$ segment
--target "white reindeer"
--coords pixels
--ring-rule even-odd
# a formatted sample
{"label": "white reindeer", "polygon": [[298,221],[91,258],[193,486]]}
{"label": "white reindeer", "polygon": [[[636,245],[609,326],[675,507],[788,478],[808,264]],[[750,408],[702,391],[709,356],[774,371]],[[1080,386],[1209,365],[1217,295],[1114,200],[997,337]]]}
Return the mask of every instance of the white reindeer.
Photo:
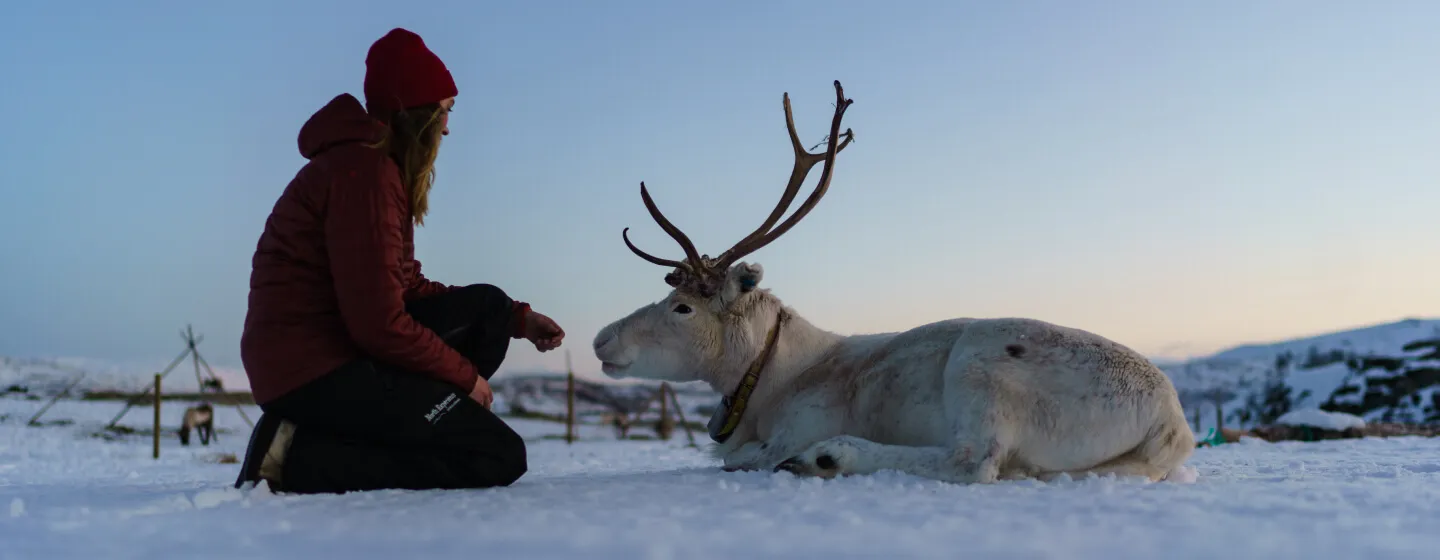
{"label": "white reindeer", "polygon": [[[956,483],[988,483],[1005,479],[1116,474],[1162,481],[1191,455],[1196,445],[1174,387],[1166,375],[1136,351],[1092,333],[1028,318],[948,319],[900,332],[843,336],[812,325],[768,290],[758,289],[763,267],[737,260],[775,240],[807,214],[828,189],[835,157],[854,137],[848,128],[839,144],[841,116],[851,102],[836,81],[837,105],[824,154],[803,149],[795,130],[788,95],[782,98],[796,164],[780,202],[759,228],[715,259],[699,254],[686,235],[664,218],[641,182],[641,196],[652,217],[685,250],[685,261],[659,259],[633,246],[625,229],[621,236],[632,252],[650,262],[674,269],[664,279],[674,289],[662,300],[638,309],[600,330],[592,344],[606,375],[678,382],[701,380],[726,396],[710,422],[710,433],[727,471],[771,469],[827,478],[889,469]],[[817,188],[793,215],[774,229],[770,229],[789,206],[814,164],[824,162]]]}

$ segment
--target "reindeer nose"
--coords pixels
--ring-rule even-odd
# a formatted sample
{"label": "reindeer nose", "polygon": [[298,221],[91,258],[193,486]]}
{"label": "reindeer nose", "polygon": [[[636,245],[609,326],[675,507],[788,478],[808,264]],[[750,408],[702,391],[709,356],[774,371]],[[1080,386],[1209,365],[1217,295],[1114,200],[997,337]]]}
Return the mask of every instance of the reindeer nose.
{"label": "reindeer nose", "polygon": [[601,355],[606,347],[613,343],[618,338],[612,329],[607,328],[598,332],[592,343],[593,349],[597,356]]}

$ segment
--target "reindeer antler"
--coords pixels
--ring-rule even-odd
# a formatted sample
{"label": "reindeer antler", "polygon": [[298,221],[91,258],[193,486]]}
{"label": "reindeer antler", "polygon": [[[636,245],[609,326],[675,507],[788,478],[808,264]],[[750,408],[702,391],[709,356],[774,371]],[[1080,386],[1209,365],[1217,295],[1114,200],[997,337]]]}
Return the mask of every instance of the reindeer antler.
{"label": "reindeer antler", "polygon": [[[728,268],[739,259],[771,243],[804,218],[827,192],[832,176],[836,155],[853,140],[853,132],[848,128],[841,134],[840,126],[844,113],[854,101],[845,97],[839,80],[834,82],[837,100],[829,134],[826,139],[827,149],[824,153],[811,153],[803,147],[796,131],[788,92],[782,96],[787,130],[795,157],[791,175],[779,202],[760,226],[714,260],[702,257],[687,236],[660,213],[642,181],[641,186],[642,198],[653,219],[681,246],[686,255],[686,260],[680,261],[659,258],[639,250],[628,240],[628,227],[621,233],[631,251],[651,263],[677,269],[666,276],[667,284],[692,290],[704,297],[714,295]],[[789,207],[814,165],[824,162],[818,186],[797,211],[775,229],[771,229]]]}
{"label": "reindeer antler", "polygon": [[[794,152],[795,160],[789,181],[779,202],[768,217],[758,228],[716,259],[715,266],[720,269],[726,269],[737,260],[771,243],[803,219],[826,193],[833,174],[833,166],[837,154],[853,140],[853,131],[847,128],[843,134],[844,139],[837,144],[836,138],[842,135],[839,129],[845,111],[854,101],[846,98],[839,80],[834,82],[837,98],[836,107],[827,141],[828,149],[822,154],[811,153],[803,147],[796,131],[788,93],[784,94],[783,99],[787,129]],[[776,229],[770,229],[792,202],[814,165],[824,162],[819,183],[801,207]]]}
{"label": "reindeer antler", "polygon": [[701,259],[691,240],[677,227],[672,224],[657,207],[649,193],[643,181],[641,185],[642,199],[651,216],[661,227],[668,234],[680,245],[686,254],[686,261],[677,261],[655,257],[637,248],[628,238],[628,227],[622,231],[622,237],[629,248],[636,254],[647,261],[663,266],[670,266],[682,269],[693,273],[696,265],[701,264]]}

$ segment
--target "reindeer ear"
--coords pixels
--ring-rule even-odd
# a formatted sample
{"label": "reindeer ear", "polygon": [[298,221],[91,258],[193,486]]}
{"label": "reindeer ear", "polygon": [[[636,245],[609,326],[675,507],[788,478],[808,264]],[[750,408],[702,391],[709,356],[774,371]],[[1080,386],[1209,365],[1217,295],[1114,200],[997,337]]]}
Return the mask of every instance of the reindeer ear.
{"label": "reindeer ear", "polygon": [[722,308],[731,304],[747,293],[751,292],[757,288],[763,276],[763,268],[757,264],[739,263],[728,269],[723,283],[720,287],[718,303]]}
{"label": "reindeer ear", "polygon": [[760,264],[741,263],[732,268],[731,275],[734,282],[740,293],[747,293],[756,288],[763,278],[763,268]]}

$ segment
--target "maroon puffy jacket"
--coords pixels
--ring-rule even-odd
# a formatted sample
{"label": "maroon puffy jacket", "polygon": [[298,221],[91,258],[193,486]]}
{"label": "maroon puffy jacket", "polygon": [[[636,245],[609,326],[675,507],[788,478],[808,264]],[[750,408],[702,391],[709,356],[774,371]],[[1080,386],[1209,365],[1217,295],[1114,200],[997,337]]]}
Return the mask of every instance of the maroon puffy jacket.
{"label": "maroon puffy jacket", "polygon": [[477,372],[471,363],[405,312],[406,300],[455,288],[426,279],[414,254],[410,201],[394,162],[381,151],[365,146],[377,140],[385,125],[370,117],[355,97],[342,93],[313,115],[300,130],[298,139],[300,154],[309,160],[283,192],[266,223],[253,258],[248,311],[241,343],[241,357],[256,403],[266,403],[360,356],[370,357],[445,381],[467,392],[476,385]]}

